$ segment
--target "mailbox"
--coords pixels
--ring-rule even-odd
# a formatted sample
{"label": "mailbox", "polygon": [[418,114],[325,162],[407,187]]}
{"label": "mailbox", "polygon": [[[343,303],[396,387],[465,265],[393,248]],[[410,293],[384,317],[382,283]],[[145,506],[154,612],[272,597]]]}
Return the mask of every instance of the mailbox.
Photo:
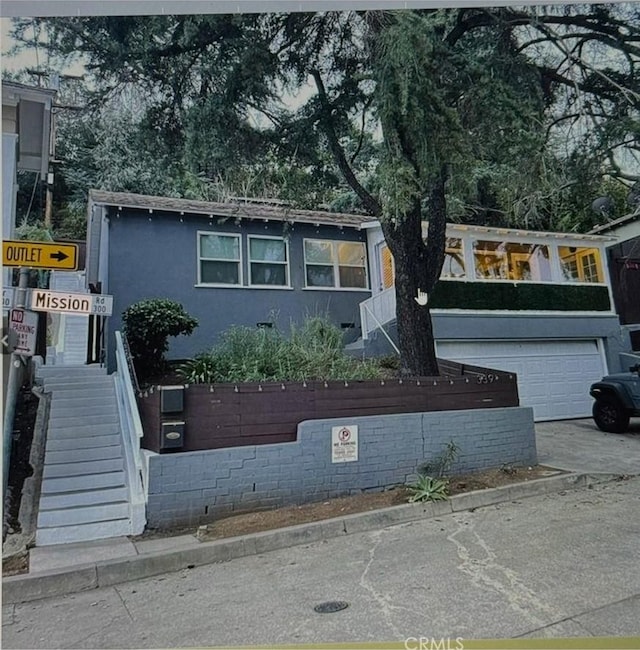
{"label": "mailbox", "polygon": [[184,409],[184,386],[180,385],[174,386],[164,386],[160,387],[160,408],[161,414],[176,413],[181,413]]}
{"label": "mailbox", "polygon": [[161,427],[160,450],[179,449],[183,447],[184,442],[185,422],[183,421],[176,421],[174,422],[162,422]]}

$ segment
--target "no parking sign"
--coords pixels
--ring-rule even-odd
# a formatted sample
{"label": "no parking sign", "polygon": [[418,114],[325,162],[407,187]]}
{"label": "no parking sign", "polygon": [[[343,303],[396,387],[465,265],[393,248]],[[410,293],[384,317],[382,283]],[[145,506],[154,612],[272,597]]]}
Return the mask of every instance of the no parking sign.
{"label": "no parking sign", "polygon": [[332,463],[347,462],[358,461],[358,425],[349,425],[343,426],[332,427]]}

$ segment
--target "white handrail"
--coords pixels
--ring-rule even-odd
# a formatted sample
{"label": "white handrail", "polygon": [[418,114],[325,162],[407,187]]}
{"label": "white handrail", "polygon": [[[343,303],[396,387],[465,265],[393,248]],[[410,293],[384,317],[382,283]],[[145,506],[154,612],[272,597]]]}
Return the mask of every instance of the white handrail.
{"label": "white handrail", "polygon": [[130,495],[132,526],[135,534],[141,533],[144,529],[146,522],[145,512],[146,508],[146,491],[140,442],[143,434],[143,429],[134,392],[121,333],[117,330],[115,334],[116,344],[116,360],[117,370],[114,374],[116,393],[121,425],[123,429],[123,443]]}
{"label": "white handrail", "polygon": [[368,339],[371,332],[385,324],[390,322],[396,318],[396,302],[395,287],[392,286],[364,301],[360,303],[362,334],[363,339]]}

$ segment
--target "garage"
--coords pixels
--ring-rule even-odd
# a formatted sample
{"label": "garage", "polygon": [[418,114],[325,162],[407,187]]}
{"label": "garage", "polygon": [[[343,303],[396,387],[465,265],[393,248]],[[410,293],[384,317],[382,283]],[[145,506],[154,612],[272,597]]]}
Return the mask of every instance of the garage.
{"label": "garage", "polygon": [[591,384],[606,374],[604,362],[597,339],[587,340],[505,341],[437,341],[437,353],[439,357],[465,363],[514,372],[518,375],[518,385],[521,405],[533,407],[535,421],[564,419],[590,416],[592,403],[588,390]]}

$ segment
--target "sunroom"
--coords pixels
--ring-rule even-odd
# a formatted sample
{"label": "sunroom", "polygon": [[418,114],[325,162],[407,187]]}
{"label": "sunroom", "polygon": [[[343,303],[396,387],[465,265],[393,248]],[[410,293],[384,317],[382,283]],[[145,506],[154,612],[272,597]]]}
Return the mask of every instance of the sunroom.
{"label": "sunroom", "polygon": [[[539,232],[450,224],[447,229],[446,255],[439,283],[429,297],[438,356],[518,373],[521,403],[532,406],[537,420],[587,416],[590,411],[589,382],[597,380],[608,371],[619,369],[619,353],[624,349],[614,309],[604,251],[610,239],[593,235]],[[392,351],[395,341],[395,300],[393,260],[379,226],[366,224],[371,272],[372,297],[360,304],[363,341],[370,352]]]}

